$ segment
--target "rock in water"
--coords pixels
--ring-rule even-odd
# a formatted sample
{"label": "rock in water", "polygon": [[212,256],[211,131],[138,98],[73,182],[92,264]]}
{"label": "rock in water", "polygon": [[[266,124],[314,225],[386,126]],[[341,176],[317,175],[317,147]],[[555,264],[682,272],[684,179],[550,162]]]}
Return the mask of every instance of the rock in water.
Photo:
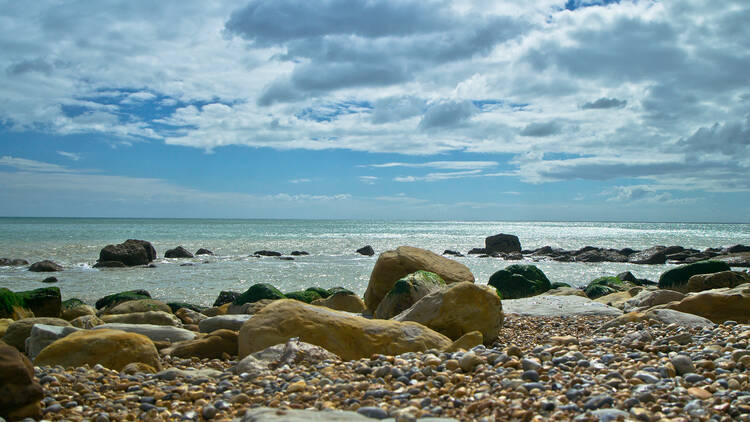
{"label": "rock in water", "polygon": [[35,364],[39,366],[49,366],[60,365],[64,367],[79,367],[85,364],[92,366],[99,364],[110,369],[120,371],[128,364],[134,362],[144,363],[157,369],[161,368],[158,352],[152,341],[143,335],[116,330],[100,329],[75,332],[53,343],[42,350],[35,360]]}
{"label": "rock in water", "polygon": [[366,308],[363,300],[355,294],[348,292],[337,292],[325,299],[319,299],[312,302],[312,304],[319,306],[324,306],[336,310],[353,313],[360,313],[364,312]]}
{"label": "rock in water", "polygon": [[388,292],[398,280],[411,273],[421,270],[427,271],[437,274],[448,284],[465,281],[473,283],[475,279],[468,267],[456,261],[441,256],[427,250],[406,246],[402,246],[393,251],[388,251],[381,253],[373,269],[367,289],[364,296],[364,300],[368,310],[374,311]]}
{"label": "rock in water", "polygon": [[182,323],[179,318],[174,315],[173,314],[161,311],[150,311],[146,312],[138,312],[118,314],[110,314],[102,315],[101,318],[105,323],[142,324],[147,324],[165,326],[182,327]]}
{"label": "rock in water", "polygon": [[297,337],[302,341],[322,347],[346,360],[350,360],[368,357],[375,353],[394,355],[414,351],[422,351],[432,348],[442,350],[451,345],[450,339],[422,325],[410,322],[405,323],[389,320],[372,320],[292,300],[279,300],[267,306],[242,326],[239,337],[239,358],[244,357],[252,353]]}
{"label": "rock in water", "polygon": [[30,361],[16,349],[0,341],[0,393],[0,418],[11,420],[19,420],[27,418],[41,419],[42,411],[40,402],[44,395],[41,385],[34,379],[34,370]]}
{"label": "rock in water", "polygon": [[233,301],[233,305],[242,305],[246,303],[253,303],[263,299],[267,299],[276,300],[285,298],[285,295],[269,283],[259,283],[252,286]]}
{"label": "rock in water", "polygon": [[374,318],[389,319],[397,315],[410,307],[423,297],[431,293],[445,288],[445,282],[436,274],[426,271],[418,271],[404,277],[396,282],[380,303],[374,313]]}
{"label": "rock in water", "polygon": [[195,253],[195,255],[214,255],[214,253],[213,252],[209,250],[204,248],[199,248]]}
{"label": "rock in water", "polygon": [[515,235],[505,234],[500,234],[490,236],[485,239],[485,249],[487,254],[490,254],[498,252],[508,253],[513,252],[521,252],[521,246],[519,238]]}
{"label": "rock in water", "polygon": [[129,239],[122,243],[114,245],[107,245],[100,251],[99,262],[114,261],[118,261],[127,266],[145,265],[156,259],[156,252],[152,244],[146,241],[133,239]]}
{"label": "rock in water", "polygon": [[33,264],[29,267],[29,271],[36,272],[51,272],[62,271],[63,267],[56,263],[52,261],[48,260],[43,260]]}
{"label": "rock in water", "polygon": [[531,265],[511,265],[502,270],[499,270],[490,277],[488,284],[496,288],[498,293],[502,299],[515,299],[538,295],[551,289],[551,283],[544,273],[535,266]]}
{"label": "rock in water", "polygon": [[647,265],[663,264],[666,262],[667,258],[664,252],[666,248],[663,246],[655,246],[640,252],[634,253],[628,256],[628,262],[636,264],[649,264]]}
{"label": "rock in water", "polygon": [[167,250],[164,255],[165,258],[194,258],[193,254],[181,246],[175,247],[177,248]]}
{"label": "rock in water", "polygon": [[375,253],[374,249],[369,245],[368,245],[356,250],[356,252],[362,255],[369,256],[373,256]]}
{"label": "rock in water", "polygon": [[497,339],[504,317],[501,301],[492,287],[463,282],[454,284],[444,290],[437,291],[424,296],[411,307],[392,319],[396,321],[413,321],[426,326],[452,339],[456,340],[465,334],[474,331],[480,331],[486,344],[490,344]]}
{"label": "rock in water", "polygon": [[658,287],[662,289],[670,289],[675,290],[684,289],[684,286],[692,276],[699,274],[706,274],[732,270],[727,263],[720,261],[702,261],[694,263],[683,265],[673,268],[661,274],[658,284]]}

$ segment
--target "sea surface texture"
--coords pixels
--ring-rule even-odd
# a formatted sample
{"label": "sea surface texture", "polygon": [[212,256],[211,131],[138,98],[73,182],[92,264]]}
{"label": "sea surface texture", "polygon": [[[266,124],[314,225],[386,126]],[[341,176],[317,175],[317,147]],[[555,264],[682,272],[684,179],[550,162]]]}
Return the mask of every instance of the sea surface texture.
{"label": "sea surface texture", "polygon": [[[50,286],[40,281],[50,275],[56,275],[64,299],[76,297],[90,303],[107,294],[131,289],[146,289],[156,298],[168,301],[181,301],[210,306],[221,290],[244,291],[254,283],[271,283],[284,292],[315,286],[328,288],[341,285],[362,295],[366,289],[371,271],[379,253],[403,245],[425,248],[439,254],[448,248],[465,254],[473,247],[484,247],[485,237],[499,233],[514,234],[520,238],[522,249],[534,249],[547,245],[572,250],[587,246],[643,249],[657,245],[676,245],[700,249],[750,243],[750,224],[551,222],[512,222],[292,220],[142,219],[0,218],[0,257],[27,259],[31,263],[45,259],[52,260],[64,266],[64,271],[56,273],[30,273],[26,267],[0,267],[0,286],[16,291]],[[624,263],[567,263],[550,261],[505,261],[501,259],[468,257],[455,259],[467,265],[474,274],[478,283],[485,284],[494,272],[514,263],[533,263],[543,270],[552,282],[565,282],[580,288],[596,277],[630,270],[636,277],[654,280],[671,265],[640,265]],[[120,243],[129,238],[151,241],[157,251],[156,268],[93,269],[101,248],[109,244]],[[214,251],[214,256],[201,255],[191,259],[163,259],[164,251],[180,245],[194,253],[199,247]],[[270,257],[258,258],[250,256],[259,249],[277,251],[287,256],[293,251],[307,251],[309,256],[294,257],[293,262]],[[360,256],[355,250],[371,244],[376,253],[373,257]]]}

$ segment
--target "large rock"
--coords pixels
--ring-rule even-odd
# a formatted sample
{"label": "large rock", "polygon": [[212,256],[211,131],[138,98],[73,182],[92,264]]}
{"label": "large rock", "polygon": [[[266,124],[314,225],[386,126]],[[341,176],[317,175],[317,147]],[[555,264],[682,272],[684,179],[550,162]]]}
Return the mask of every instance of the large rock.
{"label": "large rock", "polygon": [[718,273],[699,274],[691,276],[686,284],[682,286],[673,286],[672,289],[686,293],[691,292],[697,292],[720,288],[733,288],[742,284],[750,282],[750,274],[744,272],[732,271],[723,271]]}
{"label": "large rock", "polygon": [[617,277],[609,276],[604,276],[591,281],[584,289],[584,293],[591,299],[595,299],[615,293],[620,292],[627,291],[634,286],[631,283],[624,281]]}
{"label": "large rock", "polygon": [[612,327],[619,327],[628,323],[646,321],[655,321],[665,325],[673,324],[688,328],[712,328],[716,324],[705,318],[691,314],[668,309],[658,309],[654,308],[643,311],[633,311],[623,314],[618,317],[613,319],[602,326],[597,331],[605,330]]}
{"label": "large rock", "polygon": [[231,356],[236,355],[238,348],[238,332],[224,329],[219,329],[203,337],[180,342],[161,350],[162,355],[169,355],[184,358],[190,358],[195,357],[203,359],[221,359],[225,354]]}
{"label": "large rock", "polygon": [[34,361],[36,366],[49,366],[60,365],[64,367],[79,367],[87,364],[91,366],[98,364],[113,370],[120,371],[129,363],[137,362],[145,364],[157,369],[161,368],[158,353],[152,341],[147,337],[139,334],[107,329],[95,329],[76,332],[54,342],[41,351]]}
{"label": "large rock", "polygon": [[145,336],[155,342],[171,342],[171,343],[188,340],[192,340],[196,337],[196,333],[187,329],[170,326],[143,324],[106,323],[93,328],[93,330],[117,330],[132,333],[136,333]]}
{"label": "large rock", "polygon": [[15,292],[23,301],[24,307],[31,310],[36,317],[59,317],[61,313],[61,295],[59,287],[47,287],[27,291]]}
{"label": "large rock", "polygon": [[267,299],[276,300],[285,298],[284,294],[270,284],[266,283],[258,283],[249,288],[232,302],[233,305],[239,305],[256,302],[263,299]]}
{"label": "large rock", "polygon": [[628,256],[628,262],[635,264],[645,264],[649,265],[664,264],[667,259],[665,252],[664,252],[666,248],[663,246],[654,246],[654,247],[647,249],[643,251],[634,253]]}
{"label": "large rock", "polygon": [[150,299],[151,296],[148,291],[142,290],[132,290],[113,294],[103,297],[96,301],[95,306],[96,309],[111,308],[123,302],[144,299]]}
{"label": "large rock", "polygon": [[658,289],[656,290],[643,290],[631,299],[627,300],[623,308],[624,312],[630,312],[638,309],[649,308],[654,306],[682,300],[685,296],[684,294],[676,291],[665,289]]}
{"label": "large rock", "polygon": [[441,290],[446,286],[445,282],[437,274],[426,271],[418,271],[404,277],[396,282],[380,303],[374,313],[374,318],[389,319],[397,315],[410,307],[423,297],[433,292]]}
{"label": "large rock", "polygon": [[660,307],[696,315],[706,318],[716,323],[720,323],[730,320],[742,323],[746,323],[750,322],[750,284],[743,284],[734,288],[726,288],[709,290],[701,292],[688,294],[684,299],[679,302],[674,302],[664,305],[660,305]]}
{"label": "large rock", "polygon": [[105,315],[101,315],[100,318],[106,323],[140,324],[146,324],[164,326],[182,327],[182,322],[173,314],[161,311],[150,311],[146,312],[136,312],[123,314]]}
{"label": "large rock", "polygon": [[199,328],[202,333],[210,333],[217,330],[224,329],[235,331],[239,331],[242,325],[254,315],[247,314],[236,314],[232,315],[222,315],[213,317],[209,317],[199,322]]}
{"label": "large rock", "polygon": [[360,313],[364,312],[366,308],[363,300],[355,294],[347,292],[337,292],[327,298],[317,300],[312,302],[313,305],[324,306],[336,310],[353,313]]}
{"label": "large rock", "polygon": [[535,266],[531,265],[510,265],[504,269],[496,272],[490,277],[488,284],[496,288],[498,293],[502,299],[515,299],[533,296],[543,293],[551,289],[551,283],[544,273]]}
{"label": "large rock", "polygon": [[381,253],[373,269],[367,289],[364,296],[364,300],[368,310],[374,311],[396,281],[411,273],[421,270],[432,272],[437,274],[448,284],[465,281],[474,283],[474,276],[466,266],[460,263],[426,250],[407,246],[402,246],[393,251],[388,251]]}
{"label": "large rock", "polygon": [[213,304],[214,308],[225,304],[234,302],[242,293],[230,291],[221,291],[219,295]]}
{"label": "large rock", "polygon": [[203,320],[209,317],[201,313],[195,311],[188,308],[180,308],[175,312],[175,316],[177,316],[184,324],[197,325]]}
{"label": "large rock", "polygon": [[707,274],[725,271],[729,271],[730,267],[727,263],[720,261],[701,261],[695,263],[683,265],[673,268],[661,274],[657,287],[664,289],[679,290],[683,289],[691,277],[698,274]]}
{"label": "large rock", "polygon": [[487,254],[497,253],[498,252],[506,253],[515,252],[521,252],[521,246],[518,236],[507,234],[500,234],[490,236],[485,239],[485,249]]}
{"label": "large rock", "polygon": [[71,325],[78,328],[87,329],[91,329],[97,326],[105,324],[105,322],[95,315],[84,315],[74,319],[70,321]]}
{"label": "large rock", "polygon": [[639,286],[636,286],[626,290],[613,293],[594,299],[597,302],[601,303],[620,309],[624,309],[626,303],[637,295],[645,289]]}
{"label": "large rock", "polygon": [[129,239],[122,243],[114,245],[107,245],[100,251],[99,262],[112,261],[118,261],[127,266],[145,265],[156,259],[156,252],[152,244],[146,241],[133,239]]}
{"label": "large rock", "polygon": [[15,320],[34,316],[32,311],[24,307],[24,303],[23,298],[6,288],[0,288],[0,318],[9,318]]}
{"label": "large rock", "polygon": [[292,300],[279,300],[267,306],[242,326],[239,338],[239,358],[244,357],[252,353],[297,337],[302,341],[320,346],[346,360],[352,360],[370,356],[376,353],[388,355],[396,355],[407,352],[422,351],[432,348],[442,350],[452,343],[447,337],[419,324],[411,322],[404,323],[390,320],[372,320]]}
{"label": "large rock", "polygon": [[454,340],[458,339],[466,333],[474,331],[481,331],[486,344],[490,344],[496,340],[504,319],[501,301],[493,287],[464,282],[454,284],[444,290],[435,291],[423,297],[411,307],[392,319],[400,322],[411,321],[420,323]]}
{"label": "large rock", "polygon": [[616,308],[599,303],[587,298],[573,295],[563,296],[556,296],[541,295],[533,297],[509,300],[503,300],[503,309],[506,314],[513,314],[533,316],[543,316],[548,317],[590,315],[603,316],[617,316],[622,315],[622,311]]}
{"label": "large rock", "polygon": [[33,263],[29,268],[29,271],[36,272],[53,272],[62,271],[63,267],[53,261],[47,260],[37,262]]}
{"label": "large rock", "polygon": [[25,418],[41,419],[42,415],[41,400],[44,396],[41,385],[35,380],[33,367],[30,361],[15,348],[0,341],[0,418],[8,420],[21,420]]}
{"label": "large rock", "polygon": [[70,326],[71,324],[67,321],[58,318],[42,317],[37,318],[27,318],[15,321],[9,325],[2,339],[7,344],[17,348],[20,351],[25,351],[25,344],[26,340],[30,335],[32,328],[35,324],[42,324],[58,326]]}
{"label": "large rock", "polygon": [[33,359],[46,347],[55,341],[81,329],[70,326],[58,326],[42,324],[35,324],[32,328],[30,335],[26,340],[25,345],[25,349],[28,356]]}
{"label": "large rock", "polygon": [[356,250],[356,252],[362,255],[367,256],[372,256],[376,253],[375,252],[371,245],[367,245],[363,247]]}
{"label": "large rock", "polygon": [[177,248],[167,250],[164,254],[164,258],[192,258],[195,256],[182,246],[175,247]]}
{"label": "large rock", "polygon": [[152,299],[139,299],[135,300],[125,301],[105,310],[102,314],[111,315],[115,315],[144,312],[159,311],[171,314],[172,312],[170,307],[166,303]]}

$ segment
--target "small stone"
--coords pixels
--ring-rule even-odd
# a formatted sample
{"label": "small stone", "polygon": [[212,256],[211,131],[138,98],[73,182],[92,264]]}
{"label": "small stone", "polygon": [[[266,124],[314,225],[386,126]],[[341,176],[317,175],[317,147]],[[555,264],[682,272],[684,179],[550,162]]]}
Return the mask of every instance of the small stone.
{"label": "small stone", "polygon": [[444,364],[447,370],[451,371],[455,371],[456,370],[460,367],[458,360],[454,359],[449,359],[444,362]]}
{"label": "small stone", "polygon": [[301,391],[304,391],[307,385],[305,381],[301,380],[296,382],[289,384],[286,390],[289,393],[293,393]]}
{"label": "small stone", "polygon": [[468,352],[459,358],[459,364],[461,368],[464,372],[473,372],[475,368],[479,365],[483,363],[483,360],[473,352]]}
{"label": "small stone", "polygon": [[602,394],[593,396],[587,400],[584,404],[584,408],[590,410],[599,409],[606,406],[610,406],[614,403],[614,399],[610,396],[606,394]]}
{"label": "small stone", "polygon": [[690,395],[699,399],[704,400],[710,399],[713,395],[709,392],[702,388],[698,387],[691,387],[687,389],[687,391]]}
{"label": "small stone", "polygon": [[692,361],[689,356],[680,354],[673,357],[670,361],[674,367],[676,371],[677,375],[681,376],[688,373],[695,373],[695,368]]}
{"label": "small stone", "polygon": [[524,371],[521,377],[524,380],[528,381],[535,382],[539,381],[540,377],[539,373],[535,370],[531,369],[533,370],[528,370]]}
{"label": "small stone", "polygon": [[515,356],[519,358],[523,358],[523,353],[520,347],[513,345],[507,348],[506,354],[509,356]]}
{"label": "small stone", "polygon": [[218,411],[215,407],[209,404],[203,407],[201,412],[201,416],[205,419],[213,419],[216,415]]}
{"label": "small stone", "polygon": [[92,422],[108,422],[111,420],[110,419],[107,413],[97,413],[92,420]]}
{"label": "small stone", "polygon": [[380,420],[388,417],[388,413],[380,407],[372,406],[367,406],[361,407],[357,410],[357,413],[366,417]]}
{"label": "small stone", "polygon": [[239,393],[231,398],[229,402],[236,404],[244,404],[249,402],[250,398],[247,394],[243,393]]}
{"label": "small stone", "polygon": [[521,359],[521,362],[523,370],[526,371],[530,370],[539,371],[542,367],[542,366],[536,359],[532,359],[524,358],[525,359]]}
{"label": "small stone", "polygon": [[683,376],[684,380],[689,383],[697,383],[705,380],[705,377],[695,373],[688,373]]}
{"label": "small stone", "polygon": [[646,383],[651,384],[657,383],[660,379],[658,377],[650,373],[643,371],[638,371],[633,377],[633,378],[638,379]]}

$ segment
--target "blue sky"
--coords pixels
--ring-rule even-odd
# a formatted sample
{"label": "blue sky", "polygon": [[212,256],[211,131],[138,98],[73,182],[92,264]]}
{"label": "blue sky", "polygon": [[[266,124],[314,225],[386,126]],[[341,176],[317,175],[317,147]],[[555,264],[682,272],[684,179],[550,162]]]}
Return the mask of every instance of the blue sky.
{"label": "blue sky", "polygon": [[750,222],[750,13],[748,2],[563,0],[518,1],[333,0],[39,2],[0,1],[0,216],[37,216],[558,220]]}

